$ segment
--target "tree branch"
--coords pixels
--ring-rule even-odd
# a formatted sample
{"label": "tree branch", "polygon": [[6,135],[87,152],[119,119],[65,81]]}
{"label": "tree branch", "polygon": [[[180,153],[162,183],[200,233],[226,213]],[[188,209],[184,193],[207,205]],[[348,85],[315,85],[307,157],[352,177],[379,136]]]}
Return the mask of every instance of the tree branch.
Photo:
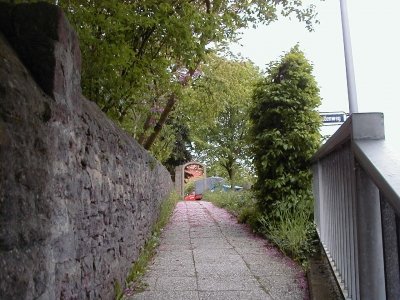
{"label": "tree branch", "polygon": [[176,102],[176,94],[172,93],[169,98],[164,110],[161,115],[159,120],[154,128],[153,132],[151,134],[146,141],[144,145],[143,145],[146,150],[149,150],[160,133],[162,128],[166,121]]}

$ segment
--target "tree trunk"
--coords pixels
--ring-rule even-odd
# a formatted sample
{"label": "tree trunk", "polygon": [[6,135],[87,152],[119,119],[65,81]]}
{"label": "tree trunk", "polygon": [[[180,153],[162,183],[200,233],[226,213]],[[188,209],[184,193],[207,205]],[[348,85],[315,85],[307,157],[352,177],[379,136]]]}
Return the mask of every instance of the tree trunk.
{"label": "tree trunk", "polygon": [[228,157],[225,163],[221,164],[223,168],[227,171],[229,179],[229,181],[232,187],[233,187],[234,173],[234,165],[235,161],[232,157]]}
{"label": "tree trunk", "polygon": [[160,133],[162,128],[166,121],[170,112],[171,112],[176,102],[176,96],[173,92],[170,96],[163,112],[162,113],[158,122],[155,126],[152,133],[151,134],[146,141],[144,145],[143,145],[146,150],[149,150]]}
{"label": "tree trunk", "polygon": [[138,143],[142,145],[143,145],[143,144],[145,140],[147,130],[150,128],[151,117],[151,113],[149,113],[147,117],[143,127],[143,131],[138,140]]}

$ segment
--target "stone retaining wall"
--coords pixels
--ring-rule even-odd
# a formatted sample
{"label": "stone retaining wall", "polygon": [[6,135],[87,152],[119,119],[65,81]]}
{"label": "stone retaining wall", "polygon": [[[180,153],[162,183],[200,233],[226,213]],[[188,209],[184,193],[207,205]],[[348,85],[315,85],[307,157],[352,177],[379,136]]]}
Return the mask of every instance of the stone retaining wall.
{"label": "stone retaining wall", "polygon": [[123,283],[132,264],[149,235],[152,226],[158,216],[160,204],[173,188],[169,173],[133,139],[119,129],[96,106],[81,95],[80,80],[80,54],[77,36],[59,8],[45,4],[20,5],[16,6],[0,3],[0,271],[0,299],[112,299],[114,295],[114,285],[116,281]]}

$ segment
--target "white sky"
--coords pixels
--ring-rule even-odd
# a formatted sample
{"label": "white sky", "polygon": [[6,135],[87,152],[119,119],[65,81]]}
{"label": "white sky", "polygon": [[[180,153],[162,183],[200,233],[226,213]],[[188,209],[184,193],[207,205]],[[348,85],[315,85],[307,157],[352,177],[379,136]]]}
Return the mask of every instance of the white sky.
{"label": "white sky", "polygon": [[[359,112],[383,112],[385,116],[386,139],[400,149],[400,136],[397,123],[400,119],[400,44],[400,0],[347,0],[358,100]],[[298,42],[302,50],[314,66],[314,74],[321,90],[322,104],[319,111],[348,111],[347,92],[344,56],[341,25],[339,0],[333,0],[319,1],[315,0],[320,24],[315,26],[315,31],[311,33],[307,31],[303,25],[294,20],[291,21],[282,17],[275,23],[255,29],[248,29],[243,32],[242,47],[233,44],[231,48],[234,52],[239,52],[262,68],[271,61],[276,60]]]}

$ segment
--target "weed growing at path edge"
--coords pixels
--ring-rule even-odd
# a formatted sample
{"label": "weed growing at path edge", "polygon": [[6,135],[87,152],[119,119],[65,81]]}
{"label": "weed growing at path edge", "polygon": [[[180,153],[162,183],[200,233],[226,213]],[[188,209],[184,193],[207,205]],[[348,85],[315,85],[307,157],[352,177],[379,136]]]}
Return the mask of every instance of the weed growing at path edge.
{"label": "weed growing at path edge", "polygon": [[240,223],[246,223],[250,225],[256,231],[258,223],[259,225],[258,219],[262,216],[257,209],[256,205],[256,201],[250,191],[240,191],[242,192],[229,191],[225,192],[220,191],[216,192],[206,192],[203,198],[207,201],[211,202],[217,206],[225,209],[237,217]]}

